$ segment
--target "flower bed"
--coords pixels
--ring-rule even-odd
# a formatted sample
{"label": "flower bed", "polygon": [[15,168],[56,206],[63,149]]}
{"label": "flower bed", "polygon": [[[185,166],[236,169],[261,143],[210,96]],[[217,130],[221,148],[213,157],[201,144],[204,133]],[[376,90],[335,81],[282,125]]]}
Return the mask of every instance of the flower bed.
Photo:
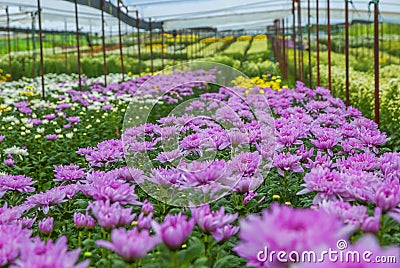
{"label": "flower bed", "polygon": [[[365,119],[357,109],[346,106],[322,87],[312,90],[299,83],[292,89],[273,90],[269,88],[227,88],[199,82],[183,83],[195,79],[199,81],[213,81],[216,73],[200,71],[159,75],[154,80],[146,76],[119,83],[120,76],[109,77],[110,84],[105,88],[93,80],[85,80],[84,91],[76,91],[76,77],[54,76],[47,79],[48,101],[39,100],[29,80],[1,84],[0,99],[5,108],[1,111],[0,146],[2,156],[0,186],[1,199],[0,218],[0,264],[21,267],[35,267],[39,264],[54,267],[129,267],[240,267],[247,265],[259,267],[282,267],[288,264],[279,259],[263,259],[265,250],[303,253],[312,250],[319,254],[328,248],[355,251],[371,251],[374,256],[399,256],[399,250],[400,212],[399,155],[382,147],[388,139],[371,120]],[[332,263],[327,259],[320,263],[291,263],[289,267],[349,267],[347,263]],[[149,114],[145,124],[128,124],[144,114]],[[373,267],[363,259],[360,267]],[[125,113],[124,131],[120,130]],[[171,90],[171,84],[183,84]],[[136,106],[127,105],[134,98]],[[394,262],[384,267],[398,267]]]}

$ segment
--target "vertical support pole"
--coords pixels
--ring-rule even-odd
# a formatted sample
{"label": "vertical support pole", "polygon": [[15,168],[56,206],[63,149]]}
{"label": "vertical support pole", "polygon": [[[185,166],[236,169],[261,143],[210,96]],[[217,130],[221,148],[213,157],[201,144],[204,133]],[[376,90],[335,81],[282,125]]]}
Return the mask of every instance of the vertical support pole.
{"label": "vertical support pole", "polygon": [[316,0],[316,41],[317,59],[317,85],[320,86],[320,52],[319,35],[319,0]]}
{"label": "vertical support pole", "polygon": [[331,62],[331,34],[330,15],[330,0],[327,0],[327,30],[328,40],[327,44],[328,60],[328,87],[330,92],[332,93],[332,87]]}
{"label": "vertical support pole", "polygon": [[153,42],[152,37],[153,39],[152,28],[152,22],[150,17],[149,19],[149,31],[150,47],[150,56],[151,66],[150,71],[151,69],[151,74],[155,73],[154,72],[154,65],[153,60],[154,62],[153,55]]}
{"label": "vertical support pole", "polygon": [[287,64],[286,45],[285,26],[285,19],[282,19],[282,38],[283,46],[282,44],[283,56],[284,70],[283,75],[286,80],[288,79],[287,74]]}
{"label": "vertical support pole", "polygon": [[82,80],[81,77],[81,63],[80,44],[80,39],[79,28],[78,9],[78,0],[75,0],[75,14],[76,32],[77,51],[78,56],[78,60],[77,64],[78,66],[78,83],[79,81],[78,87],[80,91],[81,89]]}
{"label": "vertical support pole", "polygon": [[299,55],[299,65],[300,77],[303,82],[304,80],[304,57],[303,51],[304,49],[302,36],[302,32],[301,13],[301,2],[300,0],[296,0],[298,4],[297,6],[298,18],[298,23],[299,31],[298,35],[299,45],[299,51],[298,49]]}
{"label": "vertical support pole", "polygon": [[33,73],[32,77],[35,78],[36,78],[37,71],[36,70],[36,41],[35,37],[36,33],[35,26],[35,13],[33,12],[31,13],[32,21],[32,41],[33,59],[33,67],[32,69]]}
{"label": "vertical support pole", "polygon": [[[63,47],[62,47],[64,54],[65,66],[68,71],[68,51],[67,46],[68,48],[67,29],[67,20],[65,16],[64,18],[64,31],[65,33],[63,35]],[[66,51],[64,51],[64,46],[66,47]]]}
{"label": "vertical support pole", "polygon": [[295,0],[292,0],[292,14],[293,18],[292,25],[292,32],[293,50],[293,54],[294,60],[293,58],[294,66],[294,79],[297,80],[297,70],[296,47],[296,27],[295,22],[296,24],[295,15]]}
{"label": "vertical support pole", "polygon": [[173,63],[174,67],[176,64],[176,40],[177,34],[176,30],[173,31],[174,45],[174,50]]}
{"label": "vertical support pole", "polygon": [[311,51],[312,51],[311,46],[311,23],[310,4],[310,0],[308,0],[307,5],[307,11],[308,19],[307,26],[308,44],[307,43],[308,49],[308,65],[309,79],[309,83],[311,89],[313,86],[312,72],[312,68]]}
{"label": "vertical support pole", "polygon": [[382,45],[378,47],[380,47],[381,55],[382,58],[384,54],[384,48],[383,50],[384,46],[383,44],[384,36],[384,25],[383,21],[382,21],[379,28],[381,36]]}
{"label": "vertical support pole", "polygon": [[164,70],[164,55],[165,57],[164,52],[164,29],[162,26],[161,31],[161,58],[162,70]]}
{"label": "vertical support pole", "polygon": [[375,121],[378,125],[379,127],[380,123],[380,110],[379,89],[379,12],[378,10],[379,0],[375,0],[374,3],[374,66],[375,86],[375,90],[374,94],[375,100]]}
{"label": "vertical support pole", "polygon": [[7,25],[7,35],[8,53],[9,65],[9,69],[8,73],[13,77],[12,72],[12,63],[11,48],[10,31],[10,22],[8,6],[6,6]]}
{"label": "vertical support pole", "polygon": [[139,22],[140,24],[139,17],[139,13],[137,9],[136,11],[136,20],[137,36],[137,40],[138,62],[138,74],[140,77],[141,73],[141,51],[140,46],[141,44],[140,39],[140,35]]}
{"label": "vertical support pole", "polygon": [[349,5],[348,0],[345,0],[345,64],[346,86],[346,106],[348,106],[350,105],[349,86],[349,20],[348,7]]}
{"label": "vertical support pole", "polygon": [[180,30],[179,35],[179,47],[180,55],[180,59],[181,65],[183,61],[182,50],[183,52],[182,47],[182,30]]}
{"label": "vertical support pole", "polygon": [[119,39],[119,43],[120,59],[121,65],[122,81],[124,81],[125,75],[124,61],[123,56],[123,48],[122,41],[121,24],[121,17],[120,19],[121,11],[121,0],[118,0],[118,27]]}
{"label": "vertical support pole", "polygon": [[218,52],[217,43],[217,29],[215,28],[214,32],[214,36],[215,40],[214,38],[215,42],[215,49],[214,53],[216,54]]}
{"label": "vertical support pole", "polygon": [[45,100],[45,93],[44,76],[44,71],[43,52],[43,41],[42,32],[41,15],[41,11],[40,0],[37,0],[38,14],[39,30],[40,48],[40,64],[41,72],[42,90],[42,99]]}
{"label": "vertical support pole", "polygon": [[193,62],[194,58],[195,47],[194,43],[195,45],[194,40],[194,31],[195,30],[191,29],[191,42],[192,40],[191,45],[191,59]]}
{"label": "vertical support pole", "polygon": [[102,34],[102,43],[103,61],[103,67],[104,83],[105,87],[107,84],[107,72],[106,55],[105,38],[105,34],[104,9],[104,1],[106,0],[101,0],[101,16]]}
{"label": "vertical support pole", "polygon": [[185,28],[185,44],[186,60],[187,64],[189,61],[189,54],[188,49],[189,43],[188,38],[189,34],[188,36],[188,32]]}

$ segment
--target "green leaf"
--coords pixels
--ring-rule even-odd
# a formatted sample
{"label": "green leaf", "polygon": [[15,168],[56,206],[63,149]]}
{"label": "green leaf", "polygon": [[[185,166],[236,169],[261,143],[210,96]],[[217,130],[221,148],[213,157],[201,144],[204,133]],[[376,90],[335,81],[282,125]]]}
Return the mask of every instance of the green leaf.
{"label": "green leaf", "polygon": [[233,255],[228,255],[221,258],[214,264],[213,268],[218,268],[235,267],[239,267],[237,266],[240,262],[241,261],[237,259],[239,258]]}
{"label": "green leaf", "polygon": [[195,259],[200,257],[200,256],[204,255],[204,245],[202,241],[199,238],[195,237],[191,237],[190,240],[188,248],[179,252],[180,264],[184,267],[192,263]]}

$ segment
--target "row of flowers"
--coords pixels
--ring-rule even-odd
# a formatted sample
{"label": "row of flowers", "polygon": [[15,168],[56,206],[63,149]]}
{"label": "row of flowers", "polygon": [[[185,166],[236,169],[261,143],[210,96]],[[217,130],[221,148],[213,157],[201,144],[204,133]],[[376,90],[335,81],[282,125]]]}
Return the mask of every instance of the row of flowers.
{"label": "row of flowers", "polygon": [[[266,248],[271,251],[321,251],[336,247],[336,242],[341,239],[350,245],[348,250],[371,250],[375,256],[399,256],[398,239],[395,234],[400,230],[400,192],[399,171],[400,155],[381,148],[389,138],[380,132],[374,122],[362,116],[357,109],[345,106],[341,100],[332,97],[327,89],[319,87],[313,91],[298,81],[295,89],[283,88],[279,90],[258,86],[252,87],[216,88],[197,81],[213,81],[219,73],[200,71],[159,75],[155,80],[145,76],[121,83],[109,83],[106,87],[92,80],[84,81],[87,91],[76,91],[77,82],[67,77],[49,77],[47,84],[49,100],[43,102],[37,97],[18,94],[17,89],[27,91],[27,82],[14,82],[1,88],[0,95],[6,97],[4,103],[8,108],[0,114],[2,122],[0,146],[2,150],[4,172],[0,178],[0,190],[3,206],[0,210],[1,245],[0,264],[18,267],[36,267],[40,264],[56,267],[86,267],[90,264],[96,266],[123,267],[133,265],[148,267],[212,267],[239,267],[245,265],[260,267],[282,267],[288,264],[275,259],[261,260],[258,253]],[[348,263],[330,263],[328,259],[321,263],[293,263],[290,267],[347,267]],[[135,117],[148,110],[149,121],[141,124]],[[278,81],[279,77],[266,76],[259,79]],[[121,131],[121,117],[125,113],[125,129]],[[359,267],[379,266],[365,261]],[[382,267],[398,267],[393,262]],[[39,161],[37,157],[39,151],[44,152]],[[102,130],[104,135],[93,138]],[[127,105],[133,99],[137,105]],[[182,85],[172,89],[171,84]],[[380,245],[392,245],[386,249]]]}

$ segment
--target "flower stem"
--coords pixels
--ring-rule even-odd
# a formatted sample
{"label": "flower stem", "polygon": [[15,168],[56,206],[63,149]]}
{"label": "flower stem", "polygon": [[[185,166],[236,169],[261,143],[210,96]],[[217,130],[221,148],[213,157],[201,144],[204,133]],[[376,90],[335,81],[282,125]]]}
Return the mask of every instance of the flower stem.
{"label": "flower stem", "polygon": [[207,234],[205,234],[204,239],[204,247],[205,249],[204,254],[206,258],[208,254],[208,247],[209,239],[209,235]]}
{"label": "flower stem", "polygon": [[288,200],[289,198],[289,191],[288,186],[287,175],[287,171],[284,171],[284,179],[283,177],[284,185],[285,197],[285,201],[290,201]]}
{"label": "flower stem", "polygon": [[82,235],[82,231],[79,231],[78,236],[78,244],[80,248],[81,246],[81,241]]}
{"label": "flower stem", "polygon": [[174,268],[179,268],[179,262],[177,250],[172,250],[171,252],[173,265],[171,266]]}

